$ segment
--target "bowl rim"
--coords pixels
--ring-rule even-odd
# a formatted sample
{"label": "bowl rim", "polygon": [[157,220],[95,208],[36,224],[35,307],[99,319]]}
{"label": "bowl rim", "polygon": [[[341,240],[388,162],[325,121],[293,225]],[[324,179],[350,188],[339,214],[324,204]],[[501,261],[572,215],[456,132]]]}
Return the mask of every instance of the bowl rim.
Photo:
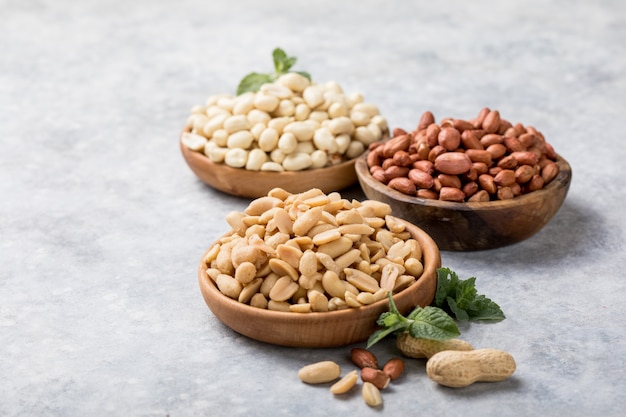
{"label": "bowl rim", "polygon": [[395,190],[373,178],[367,165],[367,159],[368,152],[358,158],[355,165],[355,169],[358,177],[379,192],[404,203],[458,211],[472,211],[499,210],[523,205],[527,199],[534,198],[543,198],[545,194],[551,194],[553,190],[569,186],[572,176],[572,169],[568,162],[557,153],[555,161],[559,167],[559,172],[555,178],[547,185],[541,189],[517,196],[515,198],[506,200],[495,200],[487,202],[456,202],[422,198],[408,195]]}
{"label": "bowl rim", "polygon": [[[209,247],[203,254],[197,270],[199,284],[204,296],[210,295],[215,296],[212,300],[221,305],[246,314],[253,314],[279,322],[300,322],[304,323],[321,322],[325,319],[349,317],[356,314],[365,316],[368,312],[378,310],[388,303],[387,298],[365,306],[325,312],[310,312],[306,313],[278,311],[258,308],[242,303],[223,294],[217,287],[215,283],[206,273],[206,266],[204,262],[205,255],[216,245],[221,238],[233,233],[229,232],[223,235],[214,242]],[[419,235],[421,240],[425,241],[429,245],[421,245],[424,270],[418,279],[410,286],[393,295],[394,300],[398,305],[412,296],[410,288],[417,289],[423,285],[418,285],[421,277],[434,274],[436,281],[436,271],[441,265],[441,257],[439,249],[435,241],[421,228],[403,219],[390,216],[411,228],[413,233]],[[203,293],[206,289],[207,295]],[[214,309],[209,305],[210,310]]]}

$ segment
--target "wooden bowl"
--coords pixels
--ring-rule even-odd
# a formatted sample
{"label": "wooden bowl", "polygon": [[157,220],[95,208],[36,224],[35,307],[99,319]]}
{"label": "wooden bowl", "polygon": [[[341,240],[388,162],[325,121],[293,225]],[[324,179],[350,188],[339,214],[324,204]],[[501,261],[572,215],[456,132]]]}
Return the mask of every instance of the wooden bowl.
{"label": "wooden bowl", "polygon": [[[367,306],[328,312],[298,313],[272,311],[254,307],[241,303],[222,294],[205,272],[206,267],[202,261],[197,271],[201,292],[206,303],[215,316],[227,326],[239,333],[256,340],[283,346],[320,348],[342,346],[354,343],[365,341],[377,327],[375,322],[381,313],[388,310],[388,303],[386,299]],[[402,220],[398,220],[405,223],[407,229],[422,247],[423,254],[424,272],[415,283],[393,296],[399,310],[405,315],[418,305],[423,307],[430,304],[434,297],[437,281],[436,271],[441,265],[440,253],[434,241],[422,229]]]}
{"label": "wooden bowl", "polygon": [[180,141],[180,148],[186,162],[198,178],[208,185],[222,192],[240,197],[255,198],[267,195],[270,190],[277,187],[292,193],[299,193],[314,188],[318,188],[327,193],[341,190],[357,183],[357,179],[354,167],[356,158],[330,167],[309,170],[277,172],[253,171],[231,167],[224,164],[215,164],[204,154],[190,150]]}
{"label": "wooden bowl", "polygon": [[545,188],[507,200],[473,203],[460,203],[425,199],[409,196],[392,189],[373,178],[370,174],[365,155],[357,160],[355,167],[360,184],[366,196],[370,199],[381,201],[390,205],[394,214],[413,223],[428,233],[435,241],[441,250],[462,251],[480,250],[496,248],[519,242],[532,236],[548,223],[557,212],[565,198],[569,188],[572,176],[571,166],[558,155],[557,162],[560,172]]}

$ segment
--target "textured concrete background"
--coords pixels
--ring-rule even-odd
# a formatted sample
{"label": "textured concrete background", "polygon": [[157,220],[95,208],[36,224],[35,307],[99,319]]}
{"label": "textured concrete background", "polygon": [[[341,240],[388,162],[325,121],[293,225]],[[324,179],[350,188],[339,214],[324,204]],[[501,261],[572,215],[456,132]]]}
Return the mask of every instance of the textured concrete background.
{"label": "textured concrete background", "polygon": [[[178,135],[192,107],[221,92],[233,93],[240,78],[251,70],[271,70],[271,50],[278,45],[299,58],[297,66],[321,81],[336,80],[348,92],[360,92],[379,107],[392,127],[413,128],[424,109],[438,117],[472,118],[484,105],[498,110],[508,120],[536,126],[572,166],[574,177],[567,200],[550,224],[536,236],[510,247],[475,253],[442,252],[443,263],[464,278],[476,275],[479,289],[500,304],[509,318],[498,324],[461,326],[463,337],[477,346],[497,347],[511,352],[519,363],[515,377],[501,384],[478,384],[459,391],[438,387],[425,376],[423,361],[409,362],[407,375],[384,394],[384,413],[391,415],[472,416],[569,415],[621,415],[626,406],[624,277],[625,249],[624,187],[626,151],[623,124],[626,107],[626,4],[622,1],[440,1],[436,2],[354,1],[136,1],[0,0],[0,397],[0,416],[182,416],[379,415],[364,404],[358,391],[344,399],[333,399],[327,388],[300,384],[295,375],[301,365],[332,358],[349,369],[348,348],[315,350],[283,348],[259,343],[237,335],[217,321],[202,301],[195,274],[202,252],[228,228],[223,216],[246,206],[247,200],[224,195],[203,185],[185,165],[178,148]],[[374,350],[383,359],[397,354],[392,343],[380,343]],[[345,194],[363,197],[356,187]]]}

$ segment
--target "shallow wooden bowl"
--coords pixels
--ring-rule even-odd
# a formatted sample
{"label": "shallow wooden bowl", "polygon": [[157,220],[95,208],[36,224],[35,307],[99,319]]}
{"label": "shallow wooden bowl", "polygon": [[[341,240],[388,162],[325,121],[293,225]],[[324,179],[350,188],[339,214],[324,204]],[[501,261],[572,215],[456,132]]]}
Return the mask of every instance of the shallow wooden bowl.
{"label": "shallow wooden bowl", "polygon": [[[202,260],[198,269],[199,285],[205,302],[216,317],[227,326],[241,334],[260,341],[283,346],[320,348],[342,346],[366,340],[376,328],[376,321],[381,313],[388,310],[388,303],[386,299],[364,307],[347,309],[331,312],[297,313],[272,311],[253,307],[241,303],[222,294],[205,272],[206,268]],[[396,305],[404,315],[418,305],[423,307],[431,303],[435,294],[437,281],[436,271],[441,265],[440,253],[434,241],[422,230],[407,222],[400,220],[405,223],[413,238],[419,242],[423,251],[424,272],[413,285],[393,296]]]}
{"label": "shallow wooden bowl", "polygon": [[224,164],[215,164],[204,154],[190,150],[180,141],[180,148],[186,162],[198,178],[208,185],[222,192],[241,197],[254,198],[265,196],[273,188],[282,188],[291,193],[299,193],[314,188],[319,188],[325,193],[341,190],[357,183],[357,179],[354,167],[356,158],[351,160],[325,168],[300,171],[278,172],[251,171],[244,169],[233,168]]}
{"label": "shallow wooden bowl", "polygon": [[426,231],[435,241],[441,250],[465,251],[491,249],[505,246],[527,239],[536,233],[548,223],[561,207],[569,188],[572,176],[571,166],[559,155],[556,161],[560,170],[558,175],[543,189],[519,196],[513,199],[478,203],[462,203],[423,199],[406,195],[390,188],[370,176],[365,154],[357,160],[355,167],[360,184],[366,196],[370,199],[381,201],[390,205],[394,214],[411,222]]}

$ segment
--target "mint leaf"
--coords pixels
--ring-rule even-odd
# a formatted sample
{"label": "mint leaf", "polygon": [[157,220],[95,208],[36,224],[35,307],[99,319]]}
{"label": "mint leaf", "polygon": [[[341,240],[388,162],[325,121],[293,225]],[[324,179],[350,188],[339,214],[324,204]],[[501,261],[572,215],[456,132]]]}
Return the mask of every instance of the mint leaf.
{"label": "mint leaf", "polygon": [[410,335],[415,338],[421,338],[439,340],[447,340],[459,336],[460,332],[454,320],[444,311],[437,307],[428,306],[424,308],[417,307],[409,316],[413,320],[408,330]]}
{"label": "mint leaf", "polygon": [[275,70],[276,74],[283,74],[288,72],[292,66],[296,63],[297,59],[296,57],[289,57],[283,50],[279,48],[275,48],[273,52],[273,58]]}
{"label": "mint leaf", "polygon": [[254,92],[258,91],[263,84],[269,83],[273,81],[271,75],[267,74],[253,73],[247,75],[242,79],[237,88],[237,96],[247,92]]}
{"label": "mint leaf", "polygon": [[479,321],[499,321],[504,320],[505,316],[499,306],[494,302],[483,295],[478,294],[475,285],[476,277],[460,280],[455,272],[447,268],[439,268],[437,271],[437,290],[432,305],[439,307],[458,320]]}
{"label": "mint leaf", "polygon": [[391,334],[398,332],[405,331],[406,329],[406,323],[398,323],[391,327],[381,329],[374,332],[368,339],[366,348],[369,348],[382,339]]}
{"label": "mint leaf", "polygon": [[500,307],[494,302],[490,299],[484,296],[479,296],[475,303],[476,307],[476,311],[474,316],[474,320],[489,321],[500,321],[505,318],[505,316]]}
{"label": "mint leaf", "polygon": [[428,306],[424,308],[418,306],[406,317],[401,315],[396,306],[391,293],[388,293],[389,311],[381,313],[376,323],[383,328],[376,331],[368,338],[367,347],[368,348],[389,335],[409,330],[408,331],[412,336],[430,339],[441,340],[445,340],[458,336],[460,333],[456,324],[452,318],[444,311],[436,307]]}
{"label": "mint leaf", "polygon": [[[275,72],[266,74],[253,72],[245,76],[238,85],[237,92],[237,96],[247,92],[257,92],[263,84],[273,82],[281,76],[288,73],[293,66],[297,62],[297,58],[288,56],[282,48],[275,48],[272,53]],[[302,71],[294,71],[310,80],[312,79],[309,73]]]}

